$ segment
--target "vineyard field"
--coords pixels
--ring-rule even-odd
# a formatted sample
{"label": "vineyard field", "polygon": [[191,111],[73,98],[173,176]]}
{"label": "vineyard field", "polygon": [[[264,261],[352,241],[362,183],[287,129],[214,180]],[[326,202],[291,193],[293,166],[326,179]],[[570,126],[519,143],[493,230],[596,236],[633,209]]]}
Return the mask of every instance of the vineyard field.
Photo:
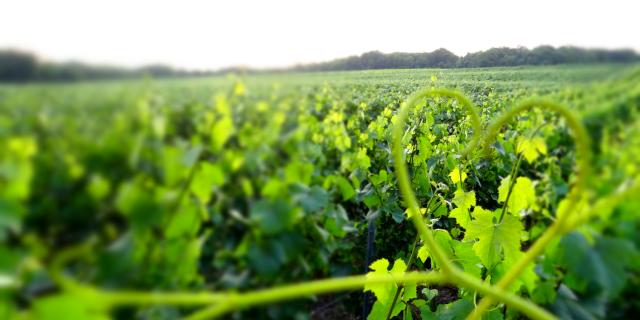
{"label": "vineyard field", "polygon": [[594,64],[586,65],[460,69],[425,69],[233,75],[193,78],[107,80],[70,83],[0,84],[0,319],[342,319],[629,319],[640,313],[640,111],[640,64]]}

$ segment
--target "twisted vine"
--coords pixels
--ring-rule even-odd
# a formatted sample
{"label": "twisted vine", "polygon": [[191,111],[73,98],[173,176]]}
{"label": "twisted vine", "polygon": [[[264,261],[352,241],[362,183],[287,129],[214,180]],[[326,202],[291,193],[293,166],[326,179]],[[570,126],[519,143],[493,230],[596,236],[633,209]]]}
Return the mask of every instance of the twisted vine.
{"label": "twisted vine", "polygon": [[[408,171],[404,157],[404,149],[402,145],[402,138],[404,134],[404,126],[408,117],[410,109],[423,98],[437,96],[444,96],[458,99],[472,118],[473,136],[468,146],[460,153],[464,157],[479,144],[482,133],[481,123],[476,109],[471,102],[459,93],[443,89],[426,89],[416,93],[400,109],[392,134],[394,144],[392,149],[398,182],[401,193],[411,213],[411,219],[422,240],[432,254],[434,259],[442,269],[444,274],[448,276],[452,282],[466,288],[479,287],[486,287],[489,291],[506,289],[502,287],[493,287],[467,274],[455,266],[436,242],[430,229],[421,217],[419,205],[411,186]],[[555,317],[530,301],[526,302],[520,311],[535,319],[554,319]],[[525,264],[517,273],[516,277],[524,270]],[[488,139],[484,138],[486,147]],[[489,133],[498,131],[492,129]],[[502,118],[511,119],[506,116]]]}
{"label": "twisted vine", "polygon": [[[411,213],[411,219],[420,237],[431,253],[432,257],[441,268],[442,272],[408,272],[401,275],[361,275],[303,282],[243,293],[231,292],[171,292],[115,291],[100,290],[79,283],[63,275],[63,265],[86,251],[88,246],[72,248],[62,252],[52,265],[51,278],[63,288],[96,296],[109,308],[121,305],[145,305],[158,304],[188,306],[208,306],[187,317],[192,320],[216,317],[235,310],[319,294],[361,288],[368,284],[396,283],[453,284],[478,292],[485,296],[470,316],[471,319],[478,319],[494,301],[500,301],[518,310],[532,319],[556,319],[551,313],[530,301],[508,291],[509,286],[554,238],[567,232],[596,213],[602,207],[614,205],[640,190],[640,179],[636,180],[630,188],[598,203],[581,217],[572,221],[568,219],[577,203],[583,200],[590,172],[591,153],[588,136],[584,127],[573,113],[568,108],[548,101],[536,100],[527,101],[506,112],[483,131],[476,107],[459,92],[443,89],[426,89],[413,94],[400,108],[392,130],[392,153],[400,192]],[[431,97],[445,97],[456,99],[470,116],[473,135],[467,147],[460,154],[465,157],[482,142],[482,147],[486,152],[502,127],[521,113],[537,107],[555,112],[565,119],[575,139],[577,156],[576,165],[576,179],[568,197],[569,204],[563,215],[557,215],[553,223],[523,256],[500,280],[496,285],[491,285],[466,273],[453,264],[450,259],[435,241],[432,231],[427,225],[419,212],[419,205],[411,186],[402,143],[405,125],[411,109],[424,99]]]}
{"label": "twisted vine", "polygon": [[[542,253],[548,244],[557,237],[570,230],[564,226],[570,216],[575,213],[574,209],[577,204],[587,193],[586,186],[591,170],[591,153],[589,137],[584,126],[573,112],[566,107],[552,102],[541,100],[526,101],[507,111],[487,128],[483,141],[483,149],[488,152],[490,143],[494,140],[502,127],[522,113],[537,107],[555,112],[565,120],[573,135],[576,147],[576,180],[568,195],[568,203],[564,214],[558,215],[553,223],[542,235],[497,283],[496,288],[507,289],[516,280],[533,260]],[[482,315],[494,301],[487,297],[478,304],[468,319],[479,319]]]}

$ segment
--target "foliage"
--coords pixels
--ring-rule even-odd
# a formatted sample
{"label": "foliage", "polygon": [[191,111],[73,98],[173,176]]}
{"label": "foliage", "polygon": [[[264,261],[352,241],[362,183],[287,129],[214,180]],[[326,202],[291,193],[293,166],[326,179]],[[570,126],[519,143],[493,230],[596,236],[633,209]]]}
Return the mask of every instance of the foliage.
{"label": "foliage", "polygon": [[[163,82],[60,85],[0,86],[0,145],[9,152],[0,153],[0,312],[4,318],[144,318],[209,317],[233,312],[235,317],[295,318],[325,307],[312,299],[282,304],[278,302],[326,293],[364,288],[376,296],[369,318],[397,317],[459,319],[499,302],[486,317],[549,316],[542,308],[560,316],[627,317],[638,309],[633,286],[638,283],[638,200],[628,194],[638,188],[639,73],[619,66],[475,70],[385,71],[310,75],[199,79]],[[561,112],[582,114],[585,123],[606,113],[611,121],[600,131],[581,132],[582,124]],[[359,313],[363,295],[355,292],[336,302],[352,315]],[[373,261],[365,261],[365,236],[370,221],[377,225]],[[419,87],[450,87],[466,94],[428,88],[406,98]],[[557,101],[572,107],[570,111],[549,101]],[[406,161],[406,179],[399,171]],[[367,267],[368,274],[351,277]],[[406,194],[415,192],[415,204]]]}

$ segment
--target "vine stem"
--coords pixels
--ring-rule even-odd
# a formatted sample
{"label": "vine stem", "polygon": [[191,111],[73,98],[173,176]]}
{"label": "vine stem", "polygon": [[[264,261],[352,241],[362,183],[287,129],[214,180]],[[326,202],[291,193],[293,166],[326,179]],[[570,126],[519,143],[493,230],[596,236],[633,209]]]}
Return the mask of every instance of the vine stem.
{"label": "vine stem", "polygon": [[509,200],[511,196],[513,189],[515,185],[516,179],[515,175],[517,174],[523,156],[520,154],[517,159],[516,163],[510,174],[510,179],[511,179],[508,191],[499,219],[499,224],[503,219],[505,214],[508,207]]}
{"label": "vine stem", "polygon": [[[453,279],[439,272],[410,272],[400,275],[362,275],[313,281],[277,287],[244,293],[228,293],[158,292],[136,291],[100,291],[87,286],[77,285],[67,289],[83,294],[92,294],[111,308],[121,305],[155,305],[160,304],[169,305],[192,306],[213,304],[213,306],[200,310],[187,318],[191,320],[198,319],[206,319],[223,315],[228,312],[254,306],[261,305],[319,294],[357,289],[369,284],[377,284],[394,283],[398,284],[411,283],[436,284],[451,283]],[[463,273],[454,276],[456,282],[506,302],[535,319],[554,319],[554,317],[545,310],[538,308],[529,308],[530,303],[522,298],[502,290],[493,289],[477,279]]]}
{"label": "vine stem", "polygon": [[185,292],[150,292],[128,291],[104,291],[98,293],[110,306],[125,305],[149,305],[164,304],[171,305],[194,306],[219,303],[224,301],[228,298],[228,294],[222,293],[215,293],[203,292],[199,293]]}
{"label": "vine stem", "polygon": [[[456,270],[453,276],[437,272],[411,272],[400,275],[363,275],[314,281],[272,288],[240,294],[223,294],[227,296],[212,306],[201,310],[186,318],[192,320],[207,319],[221,315],[232,310],[238,310],[252,306],[261,305],[318,294],[356,289],[369,284],[375,284],[394,283],[398,284],[411,283],[425,283],[436,284],[453,283],[476,290],[482,293],[500,300],[514,307],[534,319],[550,320],[556,318],[547,311],[518,296],[501,289],[493,288],[480,280],[462,272]],[[162,302],[158,295],[155,301]],[[144,295],[149,293],[142,292],[139,294]]]}
{"label": "vine stem", "polygon": [[402,284],[407,282],[424,283],[441,283],[447,280],[442,274],[434,272],[410,272],[402,275],[363,275],[321,280],[289,285],[256,291],[240,294],[228,294],[224,300],[218,302],[228,308],[221,310],[219,304],[199,311],[186,318],[191,320],[206,319],[221,315],[231,310],[236,310],[245,308],[251,306],[260,305],[318,294],[356,289],[371,284],[380,284],[391,283]]}

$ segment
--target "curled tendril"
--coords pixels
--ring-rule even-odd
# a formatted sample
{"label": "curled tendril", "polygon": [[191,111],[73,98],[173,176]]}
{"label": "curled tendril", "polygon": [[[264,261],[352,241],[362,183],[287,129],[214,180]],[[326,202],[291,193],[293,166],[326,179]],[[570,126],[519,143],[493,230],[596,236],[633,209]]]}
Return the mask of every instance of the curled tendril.
{"label": "curled tendril", "polygon": [[53,258],[49,272],[51,279],[62,288],[69,289],[81,287],[82,285],[74,279],[64,274],[63,270],[65,265],[69,264],[71,261],[85,256],[91,252],[91,248],[96,242],[95,238],[91,238],[84,243],[67,248],[63,250]]}
{"label": "curled tendril", "polygon": [[[466,148],[461,152],[461,156],[465,157],[478,145],[482,136],[482,126],[475,106],[459,92],[443,89],[428,89],[417,92],[413,95],[402,105],[393,128],[392,135],[393,146],[392,150],[398,183],[400,191],[411,213],[411,219],[419,235],[433,256],[434,260],[441,266],[444,275],[457,284],[472,289],[482,288],[484,292],[493,293],[505,290],[498,287],[494,287],[466,274],[454,265],[446,254],[435,241],[432,231],[425,223],[419,211],[419,205],[412,188],[404,156],[404,148],[402,144],[402,139],[404,135],[404,129],[410,110],[424,98],[442,96],[457,99],[464,107],[471,118],[472,126],[474,130],[472,138]],[[513,305],[532,318],[543,319],[551,319],[555,317],[531,302],[526,302],[523,306]]]}
{"label": "curled tendril", "polygon": [[426,225],[421,217],[419,205],[411,186],[407,167],[405,163],[402,141],[404,134],[404,128],[411,109],[425,98],[430,97],[447,97],[456,99],[461,103],[471,118],[471,123],[474,130],[472,139],[468,147],[463,150],[461,154],[465,157],[480,140],[482,129],[480,118],[477,112],[477,108],[464,96],[460,93],[455,91],[444,89],[425,89],[414,94],[402,105],[397,117],[392,133],[393,144],[392,149],[399,187],[407,206],[411,213],[411,219],[421,238],[445,273],[449,273],[454,267],[445,253],[436,243],[431,231]]}
{"label": "curled tendril", "polygon": [[[592,154],[590,144],[590,140],[585,127],[570,109],[562,105],[543,100],[528,100],[511,109],[507,110],[487,128],[481,145],[487,154],[490,144],[495,140],[501,128],[522,113],[537,108],[548,110],[557,114],[565,120],[574,138],[576,150],[576,180],[568,196],[568,202],[563,214],[557,214],[556,219],[552,224],[532,246],[498,282],[496,286],[502,289],[508,288],[545,248],[554,238],[568,231],[576,225],[566,224],[572,214],[579,211],[574,209],[587,193],[587,184],[592,170],[591,165]],[[478,320],[493,302],[491,298],[487,297],[480,302],[469,318]]]}
{"label": "curled tendril", "polygon": [[[469,154],[478,144],[482,135],[482,126],[478,110],[470,100],[460,92],[446,89],[425,89],[420,91],[419,91],[410,96],[405,104],[405,107],[400,110],[399,117],[403,117],[401,122],[406,122],[410,109],[420,103],[422,99],[433,97],[445,97],[455,99],[460,103],[461,103],[466,112],[470,117],[473,133],[472,137],[466,148],[460,153],[463,157]],[[395,126],[402,130],[402,126]],[[394,140],[397,144],[399,140],[395,139]]]}
{"label": "curled tendril", "polygon": [[482,140],[482,146],[485,151],[488,151],[490,145],[496,138],[502,127],[514,119],[522,113],[537,108],[548,110],[558,114],[565,120],[573,135],[576,147],[576,182],[569,197],[578,197],[582,192],[586,191],[586,187],[588,179],[592,170],[591,165],[592,154],[590,144],[590,140],[585,127],[571,110],[565,106],[544,100],[528,100],[505,112],[499,117],[487,128]]}

